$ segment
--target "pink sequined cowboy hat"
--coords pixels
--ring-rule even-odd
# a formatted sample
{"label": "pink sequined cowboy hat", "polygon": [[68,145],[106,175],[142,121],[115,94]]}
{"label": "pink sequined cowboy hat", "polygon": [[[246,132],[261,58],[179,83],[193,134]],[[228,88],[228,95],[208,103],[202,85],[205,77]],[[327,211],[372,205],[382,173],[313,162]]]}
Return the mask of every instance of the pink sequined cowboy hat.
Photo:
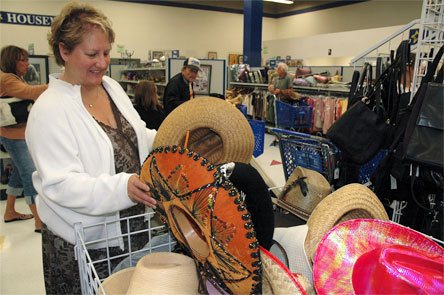
{"label": "pink sequined cowboy hat", "polygon": [[355,219],[340,223],[330,230],[322,239],[315,254],[313,265],[313,278],[317,294],[444,294],[444,250],[440,245],[418,232],[393,222],[373,219]]}

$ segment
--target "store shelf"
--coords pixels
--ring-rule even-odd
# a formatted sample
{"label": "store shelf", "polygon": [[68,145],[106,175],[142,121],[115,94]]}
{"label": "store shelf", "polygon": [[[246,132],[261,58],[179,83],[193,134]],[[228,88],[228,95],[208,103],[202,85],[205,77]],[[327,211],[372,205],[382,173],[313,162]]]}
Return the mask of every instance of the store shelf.
{"label": "store shelf", "polygon": [[139,71],[152,71],[165,70],[165,67],[153,67],[149,68],[131,68],[123,69],[122,72]]}
{"label": "store shelf", "polygon": [[[325,84],[325,86],[324,87],[320,87],[298,86],[293,86],[293,90],[304,92],[308,91],[313,92],[321,92],[325,93],[326,92],[345,93],[349,93],[349,89],[347,85],[341,86],[333,84]],[[268,88],[268,84],[251,83],[235,82],[230,82],[230,86],[250,87],[267,88]]]}
{"label": "store shelf", "polygon": [[138,80],[118,80],[119,83],[127,83],[136,84],[140,81]]}

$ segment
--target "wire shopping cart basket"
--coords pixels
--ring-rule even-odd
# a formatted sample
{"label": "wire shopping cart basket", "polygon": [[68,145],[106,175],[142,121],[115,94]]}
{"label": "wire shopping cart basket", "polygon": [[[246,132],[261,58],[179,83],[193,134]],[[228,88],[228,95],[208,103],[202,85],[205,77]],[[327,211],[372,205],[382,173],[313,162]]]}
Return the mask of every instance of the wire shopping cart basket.
{"label": "wire shopping cart basket", "polygon": [[335,171],[339,157],[339,151],[337,147],[327,139],[320,137],[298,132],[297,132],[275,128],[271,130],[277,137],[279,141],[279,146],[283,163],[285,178],[287,180],[297,166],[299,166],[313,170],[323,174],[331,184],[335,178]]}
{"label": "wire shopping cart basket", "polygon": [[[161,251],[166,252],[171,252],[176,242],[169,233],[166,225],[157,225],[153,220],[154,212],[148,212],[143,214],[122,218],[114,221],[85,226],[80,223],[75,224],[75,234],[76,238],[75,253],[78,262],[82,294],[106,294],[101,282],[114,272],[129,267],[135,266],[138,260],[148,253]],[[106,234],[104,238],[96,240],[87,240],[88,230],[100,228],[104,233],[108,233],[110,227],[120,226],[120,224],[124,224],[128,232],[118,235],[110,235]],[[143,248],[136,250],[131,245],[132,238],[136,236],[144,236],[148,242]],[[130,220],[138,218],[144,220],[148,227],[141,230],[131,231]],[[96,248],[104,248],[106,253],[105,257],[95,260],[89,252]],[[100,278],[96,267],[105,268],[107,269],[101,273],[107,273]],[[123,244],[125,250],[115,251],[119,244]]]}

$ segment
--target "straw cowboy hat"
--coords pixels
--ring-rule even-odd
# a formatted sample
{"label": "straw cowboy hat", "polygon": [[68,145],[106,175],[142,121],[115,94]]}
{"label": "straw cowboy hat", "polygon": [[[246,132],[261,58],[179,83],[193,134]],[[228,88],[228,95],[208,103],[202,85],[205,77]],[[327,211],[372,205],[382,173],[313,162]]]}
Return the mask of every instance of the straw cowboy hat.
{"label": "straw cowboy hat", "polygon": [[310,261],[313,261],[314,254],[321,239],[333,226],[347,220],[359,218],[370,218],[384,220],[389,220],[388,216],[382,204],[375,194],[368,188],[362,184],[353,183],[340,188],[323,199],[315,208],[307,222],[308,228],[307,236],[305,240],[305,250]]}
{"label": "straw cowboy hat", "polygon": [[[200,154],[215,164],[230,162],[240,162],[249,163],[252,157],[254,146],[254,138],[252,130],[247,120],[239,110],[225,101],[221,99],[210,97],[201,97],[185,102],[171,112],[163,122],[159,128],[152,147],[172,145],[186,146],[191,150]],[[187,131],[189,131],[189,137],[187,145],[185,143],[187,135]]]}
{"label": "straw cowboy hat", "polygon": [[102,285],[106,295],[115,294],[198,294],[198,286],[199,284],[197,270],[193,259],[187,256],[180,254],[168,252],[157,252],[146,255],[140,259],[135,267],[127,268],[113,274],[105,279]]}
{"label": "straw cowboy hat", "polygon": [[[204,280],[208,280],[226,292],[237,294],[261,293],[264,280],[262,273],[264,262],[249,213],[238,191],[228,179],[224,177],[221,171],[203,157],[184,148],[175,146],[167,146],[154,149],[143,164],[140,179],[149,185],[153,197],[158,201],[157,210],[178,242],[193,257]],[[272,285],[271,289],[275,290],[280,289]],[[273,285],[278,282],[271,278]]]}
{"label": "straw cowboy hat", "polygon": [[384,221],[372,219],[356,219],[343,222],[330,230],[321,241],[315,255],[313,269],[313,275],[316,291],[320,294],[444,294],[444,249],[439,245],[418,232],[390,221]]}
{"label": "straw cowboy hat", "polygon": [[278,204],[282,207],[304,220],[307,220],[318,203],[329,194],[331,193],[331,187],[329,183],[322,174],[313,170],[297,166],[288,179],[282,193],[278,199]]}

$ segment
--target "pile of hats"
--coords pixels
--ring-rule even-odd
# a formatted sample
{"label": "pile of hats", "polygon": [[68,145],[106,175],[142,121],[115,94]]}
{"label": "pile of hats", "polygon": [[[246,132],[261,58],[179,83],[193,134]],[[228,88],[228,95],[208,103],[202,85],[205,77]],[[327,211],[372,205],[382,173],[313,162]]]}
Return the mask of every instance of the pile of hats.
{"label": "pile of hats", "polygon": [[224,175],[222,170],[198,154],[180,146],[162,146],[154,149],[143,164],[140,178],[150,187],[151,195],[158,200],[157,210],[180,246],[186,254],[156,252],[145,256],[137,263],[136,267],[124,269],[108,277],[103,284],[104,291],[108,294],[180,294],[314,294],[313,290],[307,279],[301,275],[291,273],[281,262],[265,249],[259,246],[251,219],[240,193]]}
{"label": "pile of hats", "polygon": [[302,274],[310,280],[318,294],[416,294],[420,293],[433,294],[444,294],[444,250],[441,246],[420,233],[390,221],[382,204],[374,193],[362,184],[349,184],[330,194],[327,180],[315,171],[298,167],[290,177],[277,203],[301,218],[308,220],[307,224],[288,228],[276,228],[274,238],[280,247],[272,247],[271,252],[281,257],[287,257],[290,270]]}

